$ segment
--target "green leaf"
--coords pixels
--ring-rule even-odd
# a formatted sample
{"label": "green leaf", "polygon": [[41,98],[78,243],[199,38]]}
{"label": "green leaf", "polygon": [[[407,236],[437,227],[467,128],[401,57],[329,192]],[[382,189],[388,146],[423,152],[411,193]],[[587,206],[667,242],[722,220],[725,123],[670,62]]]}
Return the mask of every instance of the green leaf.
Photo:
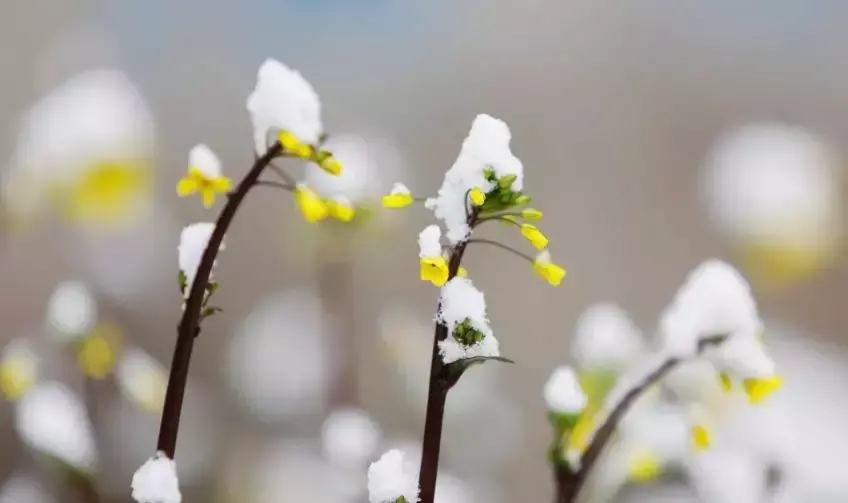
{"label": "green leaf", "polygon": [[187,278],[185,274],[182,270],[179,270],[178,275],[178,283],[181,293],[185,294],[185,290],[187,286]]}
{"label": "green leaf", "polygon": [[507,363],[515,363],[514,361],[504,357],[499,356],[495,357],[488,357],[480,356],[476,357],[458,360],[444,366],[444,371],[445,380],[449,388],[456,384],[461,376],[472,366],[481,364],[490,361],[495,361]]}
{"label": "green leaf", "polygon": [[216,313],[224,311],[219,307],[215,306],[212,306],[204,308],[201,314],[201,318],[205,318],[213,315]]}

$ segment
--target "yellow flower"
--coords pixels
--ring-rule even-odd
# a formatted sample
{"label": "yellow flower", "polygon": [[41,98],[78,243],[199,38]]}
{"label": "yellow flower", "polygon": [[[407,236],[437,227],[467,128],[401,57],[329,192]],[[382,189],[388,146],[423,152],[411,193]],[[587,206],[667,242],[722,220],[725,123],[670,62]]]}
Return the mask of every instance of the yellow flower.
{"label": "yellow flower", "polygon": [[765,379],[744,379],[743,384],[750,404],[757,405],[761,403],[769,396],[780,389],[783,384],[783,379],[777,376]]}
{"label": "yellow flower", "polygon": [[690,434],[693,446],[698,451],[704,451],[710,448],[711,444],[711,436],[707,428],[702,425],[696,425],[691,428]]}
{"label": "yellow flower", "polygon": [[534,225],[524,223],[526,224],[521,224],[521,234],[526,239],[538,250],[542,250],[546,248],[549,242],[546,236]]}
{"label": "yellow flower", "polygon": [[538,254],[533,264],[533,268],[536,273],[544,279],[552,286],[559,286],[566,273],[565,269],[551,262],[550,253],[546,250],[545,250]]}
{"label": "yellow flower", "polygon": [[732,389],[732,381],[730,375],[724,372],[720,372],[719,376],[722,389],[725,393],[730,393]]}
{"label": "yellow flower", "polygon": [[330,155],[325,158],[319,163],[319,167],[326,172],[332,175],[337,176],[341,175],[342,169],[342,165],[336,158]]}
{"label": "yellow flower", "polygon": [[330,216],[342,222],[350,222],[353,218],[355,214],[355,209],[351,203],[345,198],[333,198],[325,202]]}
{"label": "yellow flower", "polygon": [[295,135],[286,131],[281,131],[278,136],[278,140],[283,148],[284,152],[291,155],[291,156],[306,160],[312,156],[314,150],[313,147],[300,141]]}
{"label": "yellow flower", "polygon": [[200,169],[196,167],[189,167],[187,175],[178,182],[177,187],[177,194],[181,197],[187,197],[199,192],[202,197],[203,206],[208,209],[213,205],[217,194],[227,194],[232,188],[232,182],[227,176],[209,177]]}
{"label": "yellow flower", "polygon": [[327,205],[314,191],[303,185],[298,185],[295,190],[295,200],[305,220],[309,223],[315,223],[326,219],[329,215],[329,209]]}
{"label": "yellow flower", "polygon": [[449,274],[448,263],[444,257],[432,257],[428,258],[420,258],[420,279],[423,281],[428,281],[437,287],[441,287],[447,282]]}
{"label": "yellow flower", "polygon": [[469,192],[469,197],[473,205],[478,207],[483,205],[486,200],[486,194],[480,189],[475,187]]}
{"label": "yellow flower", "polygon": [[657,456],[648,452],[638,452],[632,455],[628,463],[628,476],[631,481],[638,484],[643,484],[651,482],[657,479],[662,473],[662,464],[661,459]]}
{"label": "yellow flower", "polygon": [[537,221],[543,219],[543,213],[537,209],[531,208],[526,208],[520,212],[521,217],[529,221]]}
{"label": "yellow flower", "polygon": [[385,208],[398,209],[406,207],[410,205],[414,202],[414,198],[407,187],[400,183],[395,183],[389,195],[382,197],[382,206]]}
{"label": "yellow flower", "polygon": [[59,198],[67,201],[67,216],[74,221],[107,224],[122,223],[132,219],[140,208],[140,203],[144,203],[146,198],[151,195],[152,187],[150,180],[151,169],[149,164],[140,160],[116,161],[101,162],[84,171],[73,183],[67,192],[63,188]]}
{"label": "yellow flower", "polygon": [[588,414],[584,411],[581,415],[572,431],[568,441],[568,451],[575,451],[581,454],[588,448],[589,435],[594,430],[595,426],[594,414]]}
{"label": "yellow flower", "polygon": [[30,390],[35,383],[37,375],[37,362],[32,358],[22,355],[13,355],[4,359],[0,366],[0,390],[6,399],[10,401],[16,401],[22,397],[26,392]]}
{"label": "yellow flower", "polygon": [[121,340],[121,329],[115,325],[107,324],[102,324],[95,327],[94,331],[83,339],[77,350],[77,356],[79,364],[85,374],[94,379],[100,380],[106,378],[112,371],[117,363]]}

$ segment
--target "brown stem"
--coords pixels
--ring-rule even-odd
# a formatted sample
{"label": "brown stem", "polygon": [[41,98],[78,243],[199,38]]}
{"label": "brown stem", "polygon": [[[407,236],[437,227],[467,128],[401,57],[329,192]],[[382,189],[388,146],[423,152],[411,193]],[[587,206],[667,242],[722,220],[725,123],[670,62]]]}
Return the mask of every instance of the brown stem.
{"label": "brown stem", "polygon": [[577,494],[579,490],[577,474],[571,470],[565,464],[558,464],[555,466],[556,492],[555,503],[570,503],[576,501]]}
{"label": "brown stem", "polygon": [[262,172],[276,156],[281,155],[282,147],[276,142],[265,154],[257,159],[245,177],[228,199],[218,218],[200,262],[178,328],[178,334],[172,361],[161,421],[157,445],[157,450],[163,452],[170,458],[174,458],[182,407],[194,340],[200,331],[199,322],[203,300],[213,265],[226,232],[243,200],[252,186],[257,182]]}
{"label": "brown stem", "polygon": [[[420,503],[433,503],[437,478],[445,404],[449,386],[443,375],[445,367],[440,356],[438,343],[448,337],[447,325],[437,322],[435,329],[431,357],[431,363],[424,433],[422,445],[422,457],[419,475]],[[456,276],[467,244],[467,241],[459,243],[454,249],[449,260],[449,280]],[[474,214],[468,219],[473,221]]]}

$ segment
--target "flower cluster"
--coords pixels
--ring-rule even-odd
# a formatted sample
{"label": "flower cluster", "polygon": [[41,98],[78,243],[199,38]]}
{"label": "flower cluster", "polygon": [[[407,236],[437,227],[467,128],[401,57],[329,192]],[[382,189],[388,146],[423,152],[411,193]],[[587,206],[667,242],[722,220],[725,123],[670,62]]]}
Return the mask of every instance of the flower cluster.
{"label": "flower cluster", "polygon": [[[761,404],[783,384],[763,343],[763,326],[748,284],[732,266],[717,260],[708,260],[691,273],[662,316],[659,335],[661,351],[649,356],[641,334],[623,310],[613,305],[594,305],[581,317],[573,343],[573,354],[580,375],[576,380],[569,370],[556,369],[544,391],[554,428],[555,438],[552,448],[552,462],[575,473],[587,468],[583,462],[589,447],[601,438],[600,430],[610,426],[618,432],[600,470],[606,474],[592,491],[608,491],[626,481],[641,483],[653,480],[670,464],[683,462],[688,451],[697,453],[711,448],[717,423],[742,396],[750,405]],[[628,413],[610,425],[604,424],[620,411]],[[669,389],[674,399],[663,398],[660,386]],[[616,458],[623,459],[621,468],[614,465]],[[624,399],[631,393],[636,400]],[[584,391],[587,399],[579,399]]]}
{"label": "flower cluster", "polygon": [[155,137],[153,119],[144,101],[135,87],[123,73],[115,69],[98,68],[81,73],[64,82],[31,107],[21,120],[17,145],[10,163],[11,169],[3,181],[3,201],[16,223],[26,223],[38,216],[49,206],[55,207],[63,217],[74,224],[95,227],[123,226],[134,223],[151,201],[153,164]]}
{"label": "flower cluster", "polygon": [[[518,228],[520,233],[538,252],[537,257],[529,259],[535,271],[552,286],[559,286],[566,273],[563,268],[552,262],[548,247],[549,240],[534,223],[543,217],[541,211],[525,207],[532,200],[523,191],[524,180],[523,164],[510,150],[511,135],[505,122],[481,113],[477,116],[455,162],[447,172],[435,198],[416,198],[404,184],[396,183],[391,192],[382,198],[384,208],[404,208],[416,201],[422,201],[442,223],[447,241],[451,247],[463,246],[470,238],[475,227],[487,221],[496,221]],[[422,232],[419,238],[420,252],[420,278],[441,288],[449,280],[449,263],[441,244],[441,227],[431,226]]]}
{"label": "flower cluster", "polygon": [[[309,82],[298,72],[273,59],[268,59],[259,69],[255,88],[248,98],[247,107],[253,125],[256,154],[262,156],[275,146],[279,145],[279,157],[295,159],[311,163],[330,175],[339,176],[342,172],[342,165],[331,151],[321,148],[327,137],[323,130],[319,97]],[[198,145],[190,152],[188,174],[177,183],[177,193],[181,198],[199,193],[206,208],[212,207],[217,194],[229,194],[232,189],[232,181],[222,174],[220,159],[205,145]],[[273,170],[283,182],[259,182],[288,190],[294,194],[294,199],[305,220],[310,223],[315,223],[331,217],[343,222],[350,222],[356,213],[353,204],[344,197],[336,196],[323,199],[303,181],[295,183],[292,178],[272,163]]]}

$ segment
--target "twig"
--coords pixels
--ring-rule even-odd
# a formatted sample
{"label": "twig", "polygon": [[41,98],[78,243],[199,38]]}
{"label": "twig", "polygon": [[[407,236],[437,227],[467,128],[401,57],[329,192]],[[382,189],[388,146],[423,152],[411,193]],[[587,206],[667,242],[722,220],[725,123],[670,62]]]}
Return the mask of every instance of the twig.
{"label": "twig", "polygon": [[469,239],[466,243],[475,243],[486,244],[494,246],[509,252],[532,263],[534,262],[534,258],[529,255],[522,252],[508,245],[499,242],[494,240],[484,239],[476,239]]}
{"label": "twig", "polygon": [[215,259],[226,232],[248,191],[255,185],[263,171],[282,150],[280,143],[275,143],[265,154],[257,159],[247,174],[227,201],[218,218],[200,262],[178,328],[178,334],[173,356],[163,409],[157,445],[157,450],[164,452],[170,459],[174,458],[182,407],[194,340],[200,330],[199,324],[202,302]]}
{"label": "twig", "polygon": [[[441,440],[446,399],[450,384],[444,375],[446,367],[443,362],[439,350],[439,342],[445,340],[449,336],[447,325],[437,321],[434,334],[431,357],[431,365],[428,389],[428,397],[425,416],[425,426],[422,444],[422,455],[419,476],[419,502],[424,503],[433,503],[434,501],[439,462]],[[450,256],[448,267],[448,282],[457,275],[468,241],[466,240],[456,245]],[[478,211],[476,208],[471,210],[468,216],[468,222],[472,229],[477,218]]]}

